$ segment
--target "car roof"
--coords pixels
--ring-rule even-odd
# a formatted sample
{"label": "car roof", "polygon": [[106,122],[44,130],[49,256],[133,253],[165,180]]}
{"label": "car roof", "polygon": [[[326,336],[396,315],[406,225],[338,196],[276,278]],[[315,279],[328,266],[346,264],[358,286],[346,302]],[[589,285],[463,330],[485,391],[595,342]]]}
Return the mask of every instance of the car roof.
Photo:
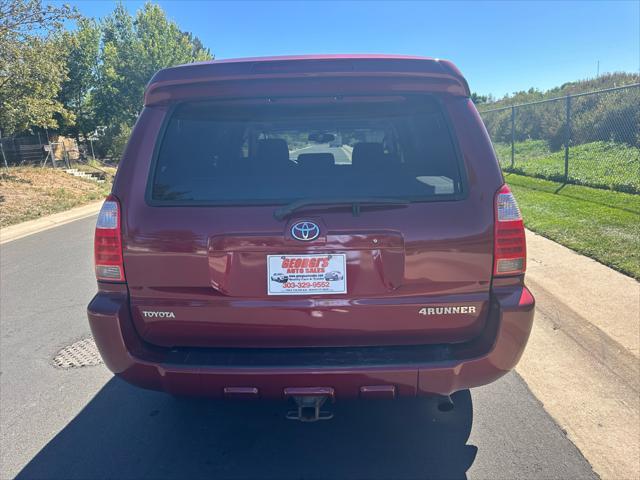
{"label": "car roof", "polygon": [[377,54],[332,54],[330,55],[302,55],[241,58],[191,63],[168,68],[158,71],[149,82],[145,95],[145,105],[158,103],[175,97],[178,89],[184,97],[186,89],[201,90],[204,84],[210,85],[225,81],[247,81],[302,78],[308,79],[319,78],[352,78],[356,77],[381,78],[411,78],[414,82],[418,78],[430,82],[435,89],[439,81],[441,90],[454,94],[470,96],[468,84],[456,66],[448,60],[418,56]]}

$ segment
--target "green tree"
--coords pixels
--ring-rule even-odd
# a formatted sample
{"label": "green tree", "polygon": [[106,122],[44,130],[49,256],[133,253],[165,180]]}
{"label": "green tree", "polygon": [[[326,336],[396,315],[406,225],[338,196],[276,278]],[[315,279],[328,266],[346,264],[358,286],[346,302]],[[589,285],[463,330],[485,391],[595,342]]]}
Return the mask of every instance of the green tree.
{"label": "green tree", "polygon": [[58,127],[56,116],[69,124],[73,123],[73,114],[64,108],[63,104],[57,99],[62,84],[66,79],[66,48],[61,39],[62,23],[77,16],[74,10],[65,5],[60,7],[44,6],[41,0],[0,0],[0,127],[3,133],[12,133],[35,127]]}
{"label": "green tree", "polygon": [[75,125],[67,126],[67,132],[79,139],[80,134],[85,137],[96,128],[96,124],[91,95],[96,86],[101,34],[100,28],[93,19],[82,18],[78,22],[77,30],[63,34],[63,40],[68,49],[67,63],[66,65],[68,76],[62,87],[59,99],[67,110],[74,113],[75,118]]}
{"label": "green tree", "polygon": [[136,102],[134,93],[138,82],[136,71],[136,53],[138,49],[132,18],[123,4],[119,3],[112,14],[102,21],[102,47],[100,55],[100,66],[98,72],[98,79],[96,92],[94,98],[97,119],[103,126],[111,126],[131,122],[136,113],[133,109]]}
{"label": "green tree", "polygon": [[480,95],[475,92],[473,92],[470,97],[473,103],[477,105],[478,104],[486,103],[488,100],[488,96],[484,95]]}
{"label": "green tree", "polygon": [[107,127],[106,133],[117,137],[122,125],[131,126],[142,107],[145,86],[156,71],[169,66],[211,59],[212,55],[208,49],[204,48],[198,38],[189,33],[181,31],[175,22],[168,20],[160,6],[147,2],[136,14],[134,19],[122,4],[118,4],[112,14],[104,20],[102,25],[103,37],[97,89],[93,96],[97,117],[100,123]]}

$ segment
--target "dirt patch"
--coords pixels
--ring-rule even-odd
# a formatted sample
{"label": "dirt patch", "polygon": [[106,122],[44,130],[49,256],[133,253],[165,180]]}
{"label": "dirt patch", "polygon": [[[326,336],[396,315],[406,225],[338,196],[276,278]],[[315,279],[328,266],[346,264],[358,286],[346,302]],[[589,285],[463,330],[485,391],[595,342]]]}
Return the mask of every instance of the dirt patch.
{"label": "dirt patch", "polygon": [[57,169],[34,167],[13,167],[0,170],[0,227],[4,227],[65,210],[102,199],[109,193],[111,186],[109,182],[100,184],[93,181],[75,177]]}

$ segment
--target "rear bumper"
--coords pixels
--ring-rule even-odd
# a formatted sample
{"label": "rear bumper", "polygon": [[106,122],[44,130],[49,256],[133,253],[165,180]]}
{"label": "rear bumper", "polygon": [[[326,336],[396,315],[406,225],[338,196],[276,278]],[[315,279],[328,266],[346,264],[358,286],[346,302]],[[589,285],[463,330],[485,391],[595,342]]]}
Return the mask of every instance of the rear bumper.
{"label": "rear bumper", "polygon": [[126,290],[100,291],[88,306],[88,317],[95,341],[107,367],[128,382],[141,387],[175,394],[215,397],[243,397],[286,398],[286,392],[301,387],[326,388],[337,398],[377,396],[388,397],[438,394],[447,395],[456,391],[491,383],[512,369],[521,357],[530,333],[534,312],[534,300],[525,286],[512,286],[495,289],[490,318],[483,333],[472,341],[465,344],[409,347],[342,348],[278,351],[272,349],[238,350],[178,349],[160,348],[144,343],[136,332],[131,318]]}

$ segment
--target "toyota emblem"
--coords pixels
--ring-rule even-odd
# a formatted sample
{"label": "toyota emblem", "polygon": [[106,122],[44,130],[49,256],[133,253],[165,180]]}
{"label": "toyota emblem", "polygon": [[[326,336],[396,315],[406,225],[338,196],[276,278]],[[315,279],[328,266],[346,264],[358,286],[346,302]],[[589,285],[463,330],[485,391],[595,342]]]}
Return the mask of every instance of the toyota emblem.
{"label": "toyota emblem", "polygon": [[317,238],[320,234],[320,229],[318,225],[312,222],[306,221],[302,221],[294,224],[291,228],[291,235],[296,239],[302,241],[311,241]]}

